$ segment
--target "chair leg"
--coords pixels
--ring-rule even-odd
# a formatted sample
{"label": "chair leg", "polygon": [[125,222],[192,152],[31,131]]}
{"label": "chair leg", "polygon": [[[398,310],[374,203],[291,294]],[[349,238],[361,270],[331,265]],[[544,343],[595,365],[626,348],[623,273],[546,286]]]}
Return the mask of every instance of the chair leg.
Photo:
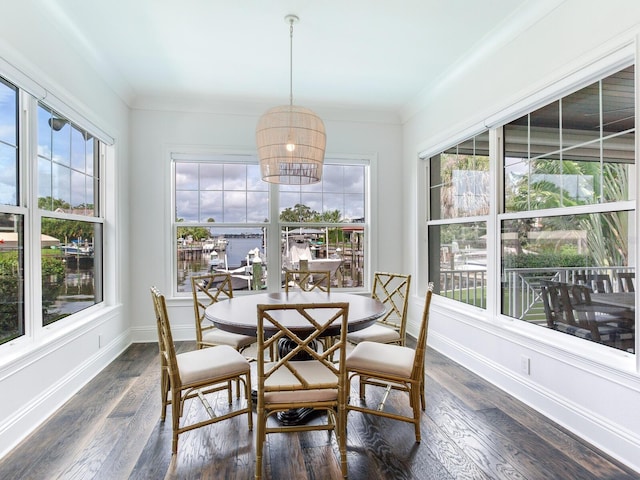
{"label": "chair leg", "polygon": [[255,480],[261,480],[262,476],[262,470],[263,450],[264,442],[266,441],[265,436],[266,419],[262,417],[264,417],[264,409],[259,408],[257,412],[257,421],[256,444],[256,459]]}
{"label": "chair leg", "polygon": [[249,431],[253,431],[253,409],[251,393],[251,378],[250,371],[246,374],[245,379],[246,383],[244,384],[245,398],[247,403],[248,415],[248,427]]}
{"label": "chair leg", "polygon": [[338,406],[337,425],[337,433],[341,462],[341,469],[343,477],[347,479],[348,475],[347,454],[346,447],[347,421],[346,402]]}
{"label": "chair leg", "polygon": [[178,438],[178,434],[180,422],[180,418],[182,414],[182,403],[180,397],[180,392],[175,392],[172,390],[172,452],[173,454],[177,454]]}
{"label": "chair leg", "polygon": [[168,373],[166,369],[162,368],[161,373],[161,398],[162,402],[161,419],[164,422],[166,418],[166,414],[167,406],[169,402],[167,397],[169,393],[169,382]]}
{"label": "chair leg", "polygon": [[421,404],[420,396],[420,385],[412,384],[410,386],[410,394],[413,413],[413,421],[415,430],[416,442],[420,443],[421,439],[420,426],[420,420],[421,412],[420,408]]}

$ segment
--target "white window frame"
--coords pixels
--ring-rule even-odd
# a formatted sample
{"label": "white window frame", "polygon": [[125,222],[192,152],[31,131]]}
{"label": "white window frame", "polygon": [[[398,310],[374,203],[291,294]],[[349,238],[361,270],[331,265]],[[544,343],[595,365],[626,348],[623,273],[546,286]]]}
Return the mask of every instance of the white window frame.
{"label": "white window frame", "polygon": [[[225,162],[233,163],[233,155],[244,158],[237,160],[241,164],[248,155],[257,158],[256,150],[215,148],[207,149],[181,145],[168,145],[165,150],[165,155],[170,166],[168,183],[170,193],[166,219],[171,236],[166,248],[170,252],[166,257],[171,259],[167,282],[174,298],[182,298],[191,297],[191,292],[177,292],[177,229],[180,225],[175,220],[176,203],[175,196],[175,160],[181,160],[197,162],[218,161],[224,156]],[[362,287],[340,290],[355,292],[368,292],[374,269],[372,259],[377,257],[376,242],[371,241],[375,234],[375,214],[372,210],[372,200],[377,194],[373,189],[377,182],[375,155],[367,154],[325,154],[325,163],[340,165],[365,165],[365,222],[352,225],[363,225],[366,232],[364,261],[366,276]],[[279,238],[282,226],[293,226],[297,224],[279,222],[278,184],[269,184],[269,223],[236,223],[211,224],[212,227],[223,225],[230,228],[238,227],[247,228],[264,227],[268,238]],[[268,241],[266,254],[269,259],[277,258],[277,269],[281,270],[280,242]],[[267,291],[280,291],[280,283],[277,275],[271,274],[267,279]],[[239,295],[256,293],[239,291]],[[343,226],[352,224],[341,223],[334,226]]]}

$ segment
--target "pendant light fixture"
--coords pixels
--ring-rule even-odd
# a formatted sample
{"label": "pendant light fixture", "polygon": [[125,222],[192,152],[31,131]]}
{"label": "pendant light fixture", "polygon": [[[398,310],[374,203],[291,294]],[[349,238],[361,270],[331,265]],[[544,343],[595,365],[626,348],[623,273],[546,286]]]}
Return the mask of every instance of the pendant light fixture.
{"label": "pendant light fixture", "polygon": [[258,122],[256,130],[256,140],[261,169],[262,180],[272,183],[298,185],[315,183],[321,181],[326,141],[326,136],[323,122],[312,110],[299,106],[293,105],[292,83],[293,75],[293,25],[300,19],[294,15],[286,15],[285,20],[290,26],[290,88],[289,105],[278,106],[270,109],[262,115]]}

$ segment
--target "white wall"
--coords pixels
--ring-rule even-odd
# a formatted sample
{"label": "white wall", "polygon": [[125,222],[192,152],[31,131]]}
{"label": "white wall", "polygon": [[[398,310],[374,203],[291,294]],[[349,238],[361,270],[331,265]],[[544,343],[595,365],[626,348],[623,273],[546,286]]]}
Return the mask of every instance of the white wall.
{"label": "white wall", "polygon": [[[172,146],[182,145],[201,149],[255,152],[255,129],[258,118],[267,108],[239,106],[234,110],[241,113],[208,113],[153,109],[148,106],[133,110],[131,116],[132,160],[130,166],[130,176],[132,183],[130,203],[132,268],[131,273],[132,297],[140,300],[132,303],[132,331],[135,341],[155,341],[157,336],[151,301],[147,301],[149,286],[155,285],[170,297],[172,289],[169,199],[171,195],[169,152]],[[376,196],[373,200],[372,223],[377,223],[376,235],[371,241],[381,246],[379,256],[372,258],[372,269],[398,270],[402,263],[402,251],[397,247],[402,230],[402,182],[401,127],[396,116],[369,114],[369,120],[362,120],[361,112],[325,112],[316,110],[325,123],[327,134],[327,154],[361,154],[374,155],[378,176]],[[175,338],[180,339],[195,338],[192,301],[184,297],[180,299],[167,299]],[[200,105],[198,110],[222,111],[221,107]],[[234,111],[233,106],[224,109]]]}
{"label": "white wall", "polygon": [[[580,345],[585,343],[533,326],[525,325],[449,302],[436,297],[432,303],[429,344],[521,399],[640,472],[640,379],[637,357],[596,345]],[[443,79],[442,84],[433,87],[431,98],[422,98],[425,107],[406,121],[403,131],[405,183],[412,186],[405,191],[405,249],[412,253],[405,256],[405,269],[416,274],[418,291],[425,287],[426,279],[424,211],[424,165],[417,159],[418,153],[455,137],[539,90],[562,80],[623,45],[635,42],[640,31],[640,3],[634,0],[602,2],[598,1],[566,0],[553,13],[505,44],[496,52],[479,60],[457,76]],[[531,358],[531,375],[520,374],[521,355]],[[420,298],[413,298],[412,318],[414,322],[420,310]]]}
{"label": "white wall", "polygon": [[[30,337],[0,347],[0,457],[37,426],[123,350],[130,343],[128,318],[125,307],[128,295],[128,254],[125,239],[128,234],[128,190],[126,170],[118,167],[127,164],[128,146],[128,110],[123,103],[105,84],[98,74],[82,61],[64,35],[51,27],[51,22],[39,2],[25,1],[3,6],[0,18],[0,58],[18,72],[12,75],[26,74],[49,92],[48,97],[64,103],[71,109],[62,112],[82,125],[73,110],[115,139],[115,155],[109,159],[103,187],[107,189],[106,213],[108,226],[106,230],[105,305],[94,307],[71,325],[62,320],[42,330],[37,338]],[[0,70],[0,74],[14,81],[9,72]],[[26,271],[26,281],[31,282],[30,274]]]}

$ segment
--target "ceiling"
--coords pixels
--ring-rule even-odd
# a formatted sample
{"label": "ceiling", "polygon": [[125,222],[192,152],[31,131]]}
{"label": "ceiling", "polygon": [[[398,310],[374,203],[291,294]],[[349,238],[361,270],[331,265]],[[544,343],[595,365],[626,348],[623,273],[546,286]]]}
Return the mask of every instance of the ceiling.
{"label": "ceiling", "polygon": [[42,0],[49,16],[76,49],[100,74],[126,103],[133,107],[159,101],[195,100],[276,104],[289,103],[289,28],[283,17],[292,12],[301,18],[294,28],[293,45],[293,102],[310,107],[332,107],[399,112],[409,104],[428,97],[429,92],[493,49],[507,42],[558,6],[563,0],[255,0],[120,0],[98,1],[74,0]]}

